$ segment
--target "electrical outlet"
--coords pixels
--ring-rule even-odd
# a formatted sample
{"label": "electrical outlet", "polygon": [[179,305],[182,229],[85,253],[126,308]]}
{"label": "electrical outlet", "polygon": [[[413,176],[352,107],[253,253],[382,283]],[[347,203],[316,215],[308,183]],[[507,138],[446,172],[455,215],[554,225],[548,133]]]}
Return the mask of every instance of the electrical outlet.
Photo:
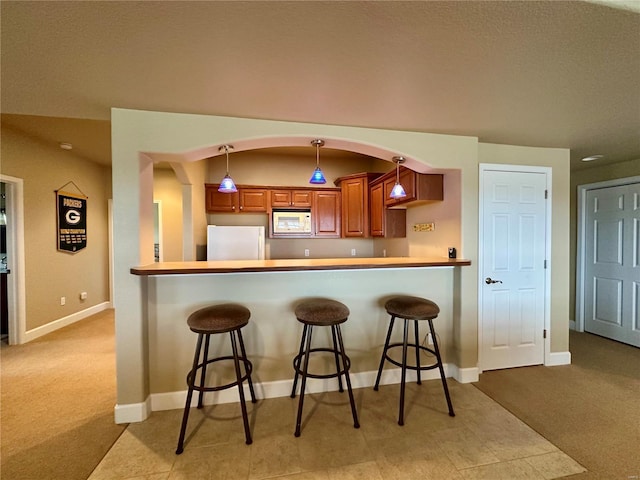
{"label": "electrical outlet", "polygon": [[87,292],[81,292],[80,295],[80,300],[86,300],[87,298]]}
{"label": "electrical outlet", "polygon": [[356,256],[356,249],[354,248],[352,249],[351,250],[351,256]]}
{"label": "electrical outlet", "polygon": [[434,231],[435,229],[435,224],[432,222],[428,222],[430,223],[426,223],[414,224],[413,228],[414,232],[425,232]]}
{"label": "electrical outlet", "polygon": [[60,305],[63,306],[66,304],[66,297],[62,296],[61,298],[60,296]]}
{"label": "electrical outlet", "polygon": [[305,257],[309,257],[310,252],[309,249],[304,249],[304,255]]}

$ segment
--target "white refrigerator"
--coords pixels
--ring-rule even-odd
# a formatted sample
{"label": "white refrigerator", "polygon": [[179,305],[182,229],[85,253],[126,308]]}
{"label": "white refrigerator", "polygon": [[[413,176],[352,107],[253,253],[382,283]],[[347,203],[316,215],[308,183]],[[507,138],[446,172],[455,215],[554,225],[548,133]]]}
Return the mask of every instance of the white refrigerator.
{"label": "white refrigerator", "polygon": [[264,226],[223,226],[209,225],[207,228],[207,261],[220,260],[246,260],[257,259],[261,260],[265,258],[265,230]]}

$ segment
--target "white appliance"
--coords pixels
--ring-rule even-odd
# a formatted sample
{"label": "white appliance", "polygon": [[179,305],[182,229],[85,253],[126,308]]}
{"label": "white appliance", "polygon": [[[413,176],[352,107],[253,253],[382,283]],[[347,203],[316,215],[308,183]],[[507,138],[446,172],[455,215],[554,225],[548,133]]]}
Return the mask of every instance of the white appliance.
{"label": "white appliance", "polygon": [[274,210],[272,213],[272,224],[273,234],[311,234],[311,214],[310,210]]}
{"label": "white appliance", "polygon": [[256,259],[261,260],[265,258],[265,230],[264,226],[223,226],[209,225],[207,229],[207,260],[249,260]]}

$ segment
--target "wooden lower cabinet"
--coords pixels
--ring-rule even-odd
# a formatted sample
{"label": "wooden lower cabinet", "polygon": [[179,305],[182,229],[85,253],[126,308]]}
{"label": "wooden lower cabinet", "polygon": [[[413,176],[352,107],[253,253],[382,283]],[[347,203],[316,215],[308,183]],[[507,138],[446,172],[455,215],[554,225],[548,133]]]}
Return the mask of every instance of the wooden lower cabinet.
{"label": "wooden lower cabinet", "polygon": [[370,229],[372,237],[399,238],[406,237],[406,209],[386,209],[384,203],[384,194],[385,190],[383,182],[371,185],[369,194],[370,210]]}
{"label": "wooden lower cabinet", "polygon": [[339,238],[341,235],[341,193],[337,188],[334,192],[325,190],[319,191],[314,191],[312,197],[312,219],[315,227],[314,236],[318,237]]}

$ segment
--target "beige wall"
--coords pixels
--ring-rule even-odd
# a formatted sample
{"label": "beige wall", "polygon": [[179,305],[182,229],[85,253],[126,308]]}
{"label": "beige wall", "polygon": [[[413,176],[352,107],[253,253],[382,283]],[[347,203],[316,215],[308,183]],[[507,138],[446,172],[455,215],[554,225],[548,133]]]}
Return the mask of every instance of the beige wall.
{"label": "beige wall", "polygon": [[[1,174],[22,179],[24,188],[24,233],[26,300],[26,330],[28,331],[110,300],[109,296],[108,261],[108,201],[111,192],[110,169],[98,165],[76,156],[71,152],[41,143],[3,125],[1,131]],[[74,182],[88,198],[87,205],[87,247],[78,253],[72,254],[57,251],[55,191],[70,181]],[[79,294],[84,291],[89,295],[85,301],[80,301]],[[75,192],[74,186],[69,185],[64,191]],[[66,305],[60,306],[60,299],[66,296]]]}
{"label": "beige wall", "polygon": [[636,176],[640,175],[640,159],[603,166],[594,165],[593,167],[575,171],[571,173],[570,182],[570,250],[569,256],[570,260],[570,287],[569,318],[575,320],[576,285],[577,227],[577,204],[578,186],[610,180]]}
{"label": "beige wall", "polygon": [[163,254],[161,261],[183,261],[183,237],[182,233],[183,209],[182,186],[178,180],[173,170],[169,169],[154,169],[154,202],[160,202],[162,214],[161,235]]}

